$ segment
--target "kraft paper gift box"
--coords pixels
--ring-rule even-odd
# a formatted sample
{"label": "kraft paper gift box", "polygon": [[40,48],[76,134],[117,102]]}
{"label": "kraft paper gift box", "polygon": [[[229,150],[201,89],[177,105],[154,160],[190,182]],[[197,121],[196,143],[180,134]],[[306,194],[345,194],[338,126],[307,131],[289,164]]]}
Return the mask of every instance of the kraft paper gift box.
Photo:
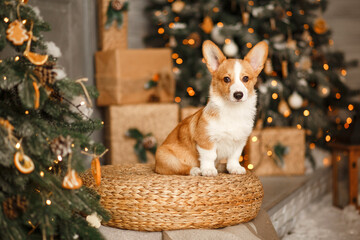
{"label": "kraft paper gift box", "polygon": [[[175,80],[173,76],[172,68],[171,49],[136,49],[120,50],[122,49],[96,52],[96,84],[100,94],[97,103],[100,106],[105,106],[123,104],[130,104],[154,102],[173,102],[175,91]],[[144,87],[150,83],[155,83],[154,87],[147,89]]]}
{"label": "kraft paper gift box", "polygon": [[[124,134],[131,128],[136,128],[145,135],[151,132],[156,139],[158,147],[165,140],[168,135],[176,126],[178,124],[179,114],[178,104],[169,103],[165,104],[161,103],[153,104],[141,104],[117,106],[111,106],[107,109],[105,125],[107,147],[108,147],[111,153],[107,154],[111,164],[127,164],[139,162],[134,150],[136,140],[128,137]],[[147,152],[148,163],[154,163],[155,157],[149,152]]]}
{"label": "kraft paper gift box", "polygon": [[244,157],[246,166],[251,163],[253,168],[252,170],[257,176],[276,175],[300,175],[305,173],[305,131],[289,127],[273,127],[275,128],[254,129],[248,140],[248,144],[245,148],[245,153]]}
{"label": "kraft paper gift box", "polygon": [[99,38],[98,41],[99,49],[105,51],[103,50],[118,49],[126,49],[128,46],[128,12],[123,10],[122,14],[122,23],[121,27],[117,27],[117,22],[113,22],[109,28],[106,28],[107,14],[106,14],[111,0],[97,0],[98,16],[98,34]]}

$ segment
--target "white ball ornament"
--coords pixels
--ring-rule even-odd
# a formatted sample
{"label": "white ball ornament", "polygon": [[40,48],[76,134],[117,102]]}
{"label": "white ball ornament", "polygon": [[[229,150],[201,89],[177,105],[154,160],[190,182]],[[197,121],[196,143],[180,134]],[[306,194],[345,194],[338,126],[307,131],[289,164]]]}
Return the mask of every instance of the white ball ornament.
{"label": "white ball ornament", "polygon": [[298,109],[302,106],[303,102],[303,99],[300,94],[298,94],[295,90],[290,96],[288,100],[290,107],[294,109]]}
{"label": "white ball ornament", "polygon": [[224,52],[226,56],[231,57],[235,57],[237,55],[238,51],[238,46],[233,42],[235,41],[231,40],[230,43],[226,43],[223,47],[223,52]]}
{"label": "white ball ornament", "polygon": [[216,42],[218,44],[224,44],[226,38],[225,36],[221,34],[221,27],[219,27],[216,25],[215,25],[212,30],[211,35],[212,40]]}

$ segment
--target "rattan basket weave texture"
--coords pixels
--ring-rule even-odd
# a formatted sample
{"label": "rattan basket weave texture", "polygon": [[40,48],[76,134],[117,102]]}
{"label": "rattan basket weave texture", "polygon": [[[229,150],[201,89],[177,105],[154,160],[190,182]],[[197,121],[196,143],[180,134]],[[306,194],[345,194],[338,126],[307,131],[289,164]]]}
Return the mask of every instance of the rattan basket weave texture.
{"label": "rattan basket weave texture", "polygon": [[263,191],[261,183],[257,177],[249,172],[244,175],[233,175],[221,173],[216,177],[165,175],[155,174],[153,166],[142,164],[127,166],[102,166],[102,181],[100,186],[96,186],[90,171],[82,175],[83,180],[85,185],[96,190],[101,196],[101,204],[111,213],[112,217],[110,221],[103,224],[108,226],[125,229],[143,231],[157,231],[181,229],[216,228],[234,225],[252,220],[259,212],[263,197]]}

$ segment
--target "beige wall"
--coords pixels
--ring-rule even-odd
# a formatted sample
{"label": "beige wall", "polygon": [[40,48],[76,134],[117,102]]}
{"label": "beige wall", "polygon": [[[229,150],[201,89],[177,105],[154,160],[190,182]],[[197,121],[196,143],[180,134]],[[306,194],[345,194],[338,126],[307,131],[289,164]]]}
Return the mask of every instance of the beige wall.
{"label": "beige wall", "polygon": [[[344,51],[346,60],[358,59],[359,62],[360,60],[360,0],[328,0],[329,3],[327,11],[324,13],[324,17],[329,25],[333,32],[334,45],[336,49]],[[349,86],[355,89],[360,89],[360,66],[349,70],[347,77],[347,82]]]}

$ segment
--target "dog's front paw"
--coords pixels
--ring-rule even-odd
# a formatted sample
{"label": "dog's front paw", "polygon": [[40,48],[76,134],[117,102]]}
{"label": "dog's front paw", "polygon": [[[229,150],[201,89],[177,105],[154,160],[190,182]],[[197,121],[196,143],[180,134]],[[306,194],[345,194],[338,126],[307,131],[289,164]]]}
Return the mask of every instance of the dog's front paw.
{"label": "dog's front paw", "polygon": [[192,176],[200,176],[201,175],[201,171],[199,167],[193,167],[192,169],[191,167],[190,174]]}
{"label": "dog's front paw", "polygon": [[213,176],[217,176],[218,172],[216,168],[202,168],[201,171],[202,176],[206,176],[210,177]]}
{"label": "dog's front paw", "polygon": [[230,174],[244,174],[246,173],[246,169],[243,167],[239,165],[230,166],[232,165],[228,166],[227,165],[227,169]]}

